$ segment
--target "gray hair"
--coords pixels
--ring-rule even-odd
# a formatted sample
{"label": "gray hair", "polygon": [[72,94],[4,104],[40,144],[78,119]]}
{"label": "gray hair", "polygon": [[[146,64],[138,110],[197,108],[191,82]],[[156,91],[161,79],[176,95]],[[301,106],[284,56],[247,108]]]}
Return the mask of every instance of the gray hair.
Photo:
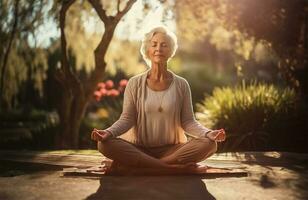
{"label": "gray hair", "polygon": [[149,67],[151,67],[150,64],[150,60],[148,55],[147,54],[147,50],[149,46],[150,42],[154,35],[158,33],[162,33],[166,35],[170,43],[171,47],[171,55],[168,60],[173,57],[178,47],[176,35],[165,27],[164,26],[160,26],[150,30],[149,32],[145,33],[143,38],[140,50],[141,53],[143,58]]}

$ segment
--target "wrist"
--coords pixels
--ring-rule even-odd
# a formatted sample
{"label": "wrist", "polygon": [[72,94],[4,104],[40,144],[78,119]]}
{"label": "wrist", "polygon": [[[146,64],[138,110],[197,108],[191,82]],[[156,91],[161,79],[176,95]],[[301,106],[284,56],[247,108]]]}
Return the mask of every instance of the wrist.
{"label": "wrist", "polygon": [[108,132],[108,137],[110,138],[114,138],[115,137],[112,133],[112,132],[108,130],[104,130],[107,134]]}
{"label": "wrist", "polygon": [[210,138],[208,136],[208,134],[212,132],[212,130],[209,130],[204,133],[204,137]]}
{"label": "wrist", "polygon": [[213,131],[214,130],[209,130],[205,132],[205,138],[207,138],[212,141],[216,141],[207,135]]}

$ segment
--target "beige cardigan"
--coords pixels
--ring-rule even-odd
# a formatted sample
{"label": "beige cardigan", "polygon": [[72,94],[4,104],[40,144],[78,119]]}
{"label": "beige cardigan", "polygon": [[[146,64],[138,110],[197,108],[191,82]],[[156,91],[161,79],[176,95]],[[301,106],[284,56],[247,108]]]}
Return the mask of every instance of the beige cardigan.
{"label": "beige cardigan", "polygon": [[[151,142],[148,140],[146,130],[146,117],[144,109],[147,76],[150,70],[149,68],[148,70],[129,79],[129,80],[124,93],[123,110],[119,119],[111,126],[105,130],[111,133],[115,138],[123,134],[122,138],[138,145],[145,146]],[[173,76],[176,89],[176,104],[175,102],[176,110],[176,116],[173,120],[176,132],[175,140],[172,144],[185,143],[187,140],[185,133],[198,137],[204,137],[206,132],[210,130],[199,123],[194,117],[190,87],[187,81],[183,78],[173,73],[172,71],[168,70]]]}

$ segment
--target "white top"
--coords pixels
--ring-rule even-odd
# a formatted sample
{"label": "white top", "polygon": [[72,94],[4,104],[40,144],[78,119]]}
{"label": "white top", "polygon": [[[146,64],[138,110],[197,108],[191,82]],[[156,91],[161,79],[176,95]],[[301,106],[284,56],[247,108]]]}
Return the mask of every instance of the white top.
{"label": "white top", "polygon": [[[111,133],[115,137],[121,136],[124,139],[135,144],[142,146],[154,146],[153,141],[149,138],[149,134],[147,132],[147,122],[154,121],[146,119],[148,116],[145,110],[145,99],[147,92],[147,85],[146,80],[150,69],[129,79],[128,83],[125,89],[122,114],[118,120],[111,126],[106,129],[105,130]],[[187,138],[185,134],[186,133],[196,137],[204,137],[206,132],[210,130],[198,122],[195,118],[193,111],[190,86],[185,79],[173,73],[173,72],[169,70],[173,76],[173,86],[175,89],[174,99],[166,101],[164,99],[163,106],[169,106],[165,105],[175,100],[174,106],[175,112],[174,116],[168,114],[168,121],[172,120],[172,125],[175,130],[175,133],[170,133],[170,138],[175,137],[174,141],[172,141],[172,144],[184,143],[187,142]],[[161,144],[171,140],[171,139],[167,139],[157,143]]]}
{"label": "white top", "polygon": [[[175,144],[175,138],[176,132],[175,127],[173,124],[173,120],[175,117],[176,90],[172,81],[169,87],[162,91],[155,91],[148,87],[146,87],[145,104],[146,127],[146,131],[148,138],[151,143],[146,146],[160,146],[170,144]],[[158,108],[161,107],[162,111],[160,113]]]}

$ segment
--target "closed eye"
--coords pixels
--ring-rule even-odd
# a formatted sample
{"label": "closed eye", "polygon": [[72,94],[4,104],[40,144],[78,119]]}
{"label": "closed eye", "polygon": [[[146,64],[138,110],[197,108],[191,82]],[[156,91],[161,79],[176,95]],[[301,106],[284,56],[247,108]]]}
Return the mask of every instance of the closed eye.
{"label": "closed eye", "polygon": [[[161,43],[161,47],[167,47],[169,46],[165,43]],[[158,45],[155,41],[153,44],[152,42],[152,45],[150,46],[155,47]]]}

